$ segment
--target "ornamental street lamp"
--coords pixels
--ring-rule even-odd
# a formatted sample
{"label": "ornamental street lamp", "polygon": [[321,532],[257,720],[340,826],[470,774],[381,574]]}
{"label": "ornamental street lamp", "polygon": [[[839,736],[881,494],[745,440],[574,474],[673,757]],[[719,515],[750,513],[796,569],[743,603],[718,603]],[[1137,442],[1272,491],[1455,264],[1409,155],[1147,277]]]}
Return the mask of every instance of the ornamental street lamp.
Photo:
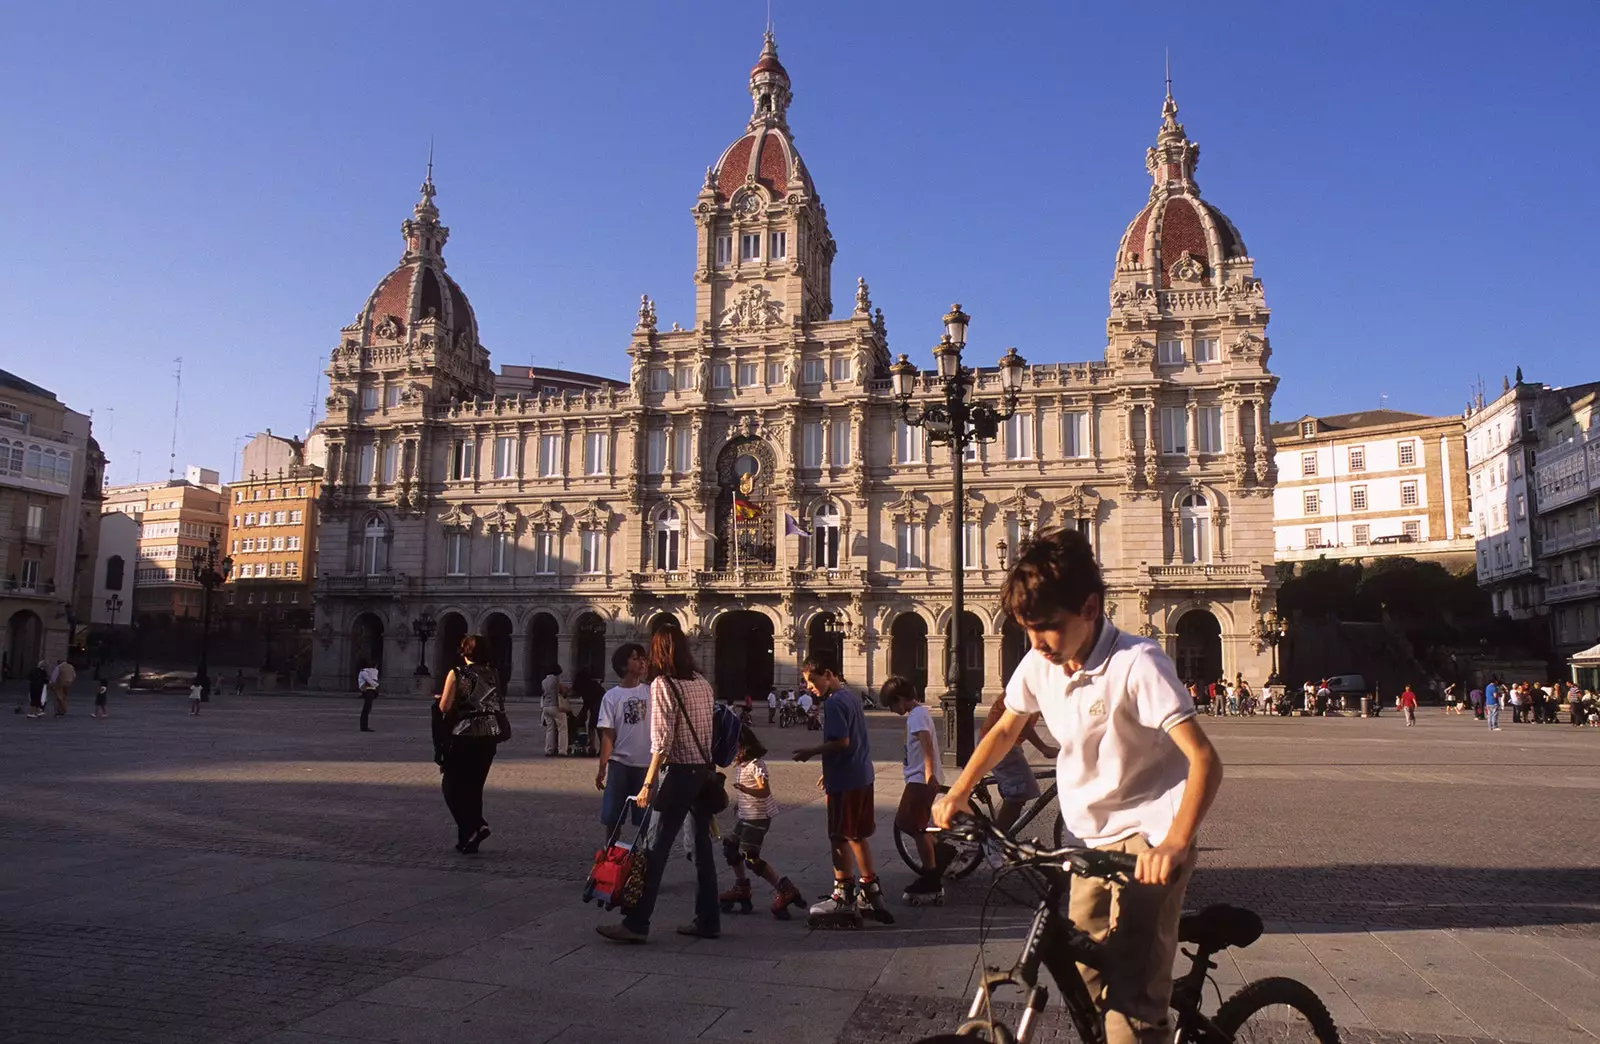
{"label": "ornamental street lamp", "polygon": [[1260,639],[1272,649],[1272,672],[1267,681],[1267,685],[1282,685],[1283,681],[1280,670],[1278,647],[1287,637],[1287,620],[1274,609],[1268,611],[1257,624]]}
{"label": "ornamental street lamp", "polygon": [[212,591],[227,580],[232,568],[232,558],[224,555],[219,562],[217,556],[219,548],[217,535],[213,532],[205,549],[196,551],[191,559],[195,581],[202,586],[202,632],[196,683],[201,686],[202,700],[208,700],[211,682],[208,675],[209,631]]}
{"label": "ornamental street lamp", "polygon": [[418,640],[419,650],[419,663],[413,674],[417,677],[428,677],[430,673],[425,661],[425,654],[428,643],[435,633],[437,626],[435,619],[429,614],[424,612],[412,621],[412,630]]}
{"label": "ornamental street lamp", "polygon": [[104,604],[110,619],[109,630],[106,636],[105,651],[106,662],[114,662],[116,647],[116,623],[117,617],[124,603],[118,594],[113,594],[105,599]]}
{"label": "ornamental street lamp", "polygon": [[945,713],[956,716],[956,763],[965,765],[975,746],[974,714],[976,695],[963,692],[962,625],[964,598],[963,526],[964,520],[964,457],[967,446],[995,439],[1000,423],[1014,416],[1026,361],[1011,347],[999,361],[1000,407],[968,398],[976,383],[976,372],[961,363],[970,317],[956,304],[943,318],[946,332],[934,349],[936,376],[944,399],[930,401],[913,412],[911,403],[920,373],[903,353],[891,368],[894,395],[898,401],[901,418],[909,425],[926,429],[930,442],[950,445],[953,476],[953,509],[951,513],[952,609],[947,644]]}

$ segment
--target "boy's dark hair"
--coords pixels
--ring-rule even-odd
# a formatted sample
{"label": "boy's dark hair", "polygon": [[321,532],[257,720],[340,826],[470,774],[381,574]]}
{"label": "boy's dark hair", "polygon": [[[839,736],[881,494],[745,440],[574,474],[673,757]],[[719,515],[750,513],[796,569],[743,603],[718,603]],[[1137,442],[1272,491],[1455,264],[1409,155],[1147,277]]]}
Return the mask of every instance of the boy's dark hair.
{"label": "boy's dark hair", "polygon": [[802,673],[809,674],[819,674],[825,672],[829,672],[842,679],[842,670],[837,655],[830,649],[815,649],[810,651],[802,664]]}
{"label": "boy's dark hair", "polygon": [[742,725],[740,731],[739,746],[748,756],[750,760],[761,758],[768,753],[767,749],[749,725]]}
{"label": "boy's dark hair", "polygon": [[644,656],[648,659],[648,655],[643,645],[635,642],[630,642],[622,645],[615,650],[611,658],[611,664],[616,675],[620,678],[626,673],[627,663],[634,653]]}
{"label": "boy's dark hair", "polygon": [[664,674],[676,680],[690,680],[696,675],[696,668],[688,640],[675,621],[664,621],[661,626],[652,630],[649,658],[649,674],[652,680]]}
{"label": "boy's dark hair", "polygon": [[468,634],[462,638],[459,647],[459,653],[463,659],[475,662],[482,662],[486,659],[489,652],[489,646],[487,638],[480,634]]}
{"label": "boy's dark hair", "polygon": [[881,702],[887,707],[892,706],[897,700],[906,699],[918,703],[922,703],[922,696],[910,680],[898,675],[894,675],[887,678],[880,689]]}
{"label": "boy's dark hair", "polygon": [[1090,595],[1098,595],[1103,606],[1107,587],[1087,537],[1076,530],[1058,529],[1037,536],[1027,544],[1008,573],[1001,591],[1002,605],[1013,618],[1024,625],[1044,622],[1062,612],[1075,613],[1082,611]]}

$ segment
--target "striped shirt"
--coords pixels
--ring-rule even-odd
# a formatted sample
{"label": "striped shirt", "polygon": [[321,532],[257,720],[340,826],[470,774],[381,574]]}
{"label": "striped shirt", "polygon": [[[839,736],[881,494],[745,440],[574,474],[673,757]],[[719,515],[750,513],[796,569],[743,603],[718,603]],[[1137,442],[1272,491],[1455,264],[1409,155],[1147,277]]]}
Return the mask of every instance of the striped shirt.
{"label": "striped shirt", "polygon": [[[665,752],[665,764],[705,765],[710,761],[709,754],[712,737],[714,694],[711,686],[702,675],[697,673],[689,680],[658,677],[650,684],[651,708],[650,721],[652,754]],[[673,692],[674,687],[682,698],[684,712],[679,712],[678,701]]]}

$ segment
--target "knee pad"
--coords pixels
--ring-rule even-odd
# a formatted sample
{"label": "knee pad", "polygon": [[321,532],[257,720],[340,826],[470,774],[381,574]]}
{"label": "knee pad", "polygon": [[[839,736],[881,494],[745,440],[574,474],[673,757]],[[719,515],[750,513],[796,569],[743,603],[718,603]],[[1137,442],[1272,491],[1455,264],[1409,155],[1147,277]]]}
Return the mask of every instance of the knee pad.
{"label": "knee pad", "polygon": [[737,866],[742,858],[738,841],[734,836],[728,835],[723,837],[723,848],[726,861],[731,866]]}
{"label": "knee pad", "polygon": [[749,870],[758,876],[765,877],[769,865],[762,859],[758,857],[756,858],[747,858],[745,861]]}

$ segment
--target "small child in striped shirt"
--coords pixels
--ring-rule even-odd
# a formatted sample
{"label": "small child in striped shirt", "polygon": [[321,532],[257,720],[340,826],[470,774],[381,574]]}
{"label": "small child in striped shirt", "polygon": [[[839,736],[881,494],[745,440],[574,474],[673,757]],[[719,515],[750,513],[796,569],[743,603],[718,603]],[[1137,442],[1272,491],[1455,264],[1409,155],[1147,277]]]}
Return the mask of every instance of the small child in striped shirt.
{"label": "small child in striped shirt", "polygon": [[763,759],[766,749],[748,724],[741,728],[736,764],[737,774],[733,785],[736,796],[737,822],[732,832],[723,838],[725,856],[734,870],[735,884],[719,896],[723,912],[732,912],[736,905],[745,913],[752,912],[751,887],[747,867],[774,886],[774,894],[770,910],[775,918],[790,920],[789,906],[806,907],[797,887],[761,857],[762,845],[779,806],[772,794],[768,769]]}

